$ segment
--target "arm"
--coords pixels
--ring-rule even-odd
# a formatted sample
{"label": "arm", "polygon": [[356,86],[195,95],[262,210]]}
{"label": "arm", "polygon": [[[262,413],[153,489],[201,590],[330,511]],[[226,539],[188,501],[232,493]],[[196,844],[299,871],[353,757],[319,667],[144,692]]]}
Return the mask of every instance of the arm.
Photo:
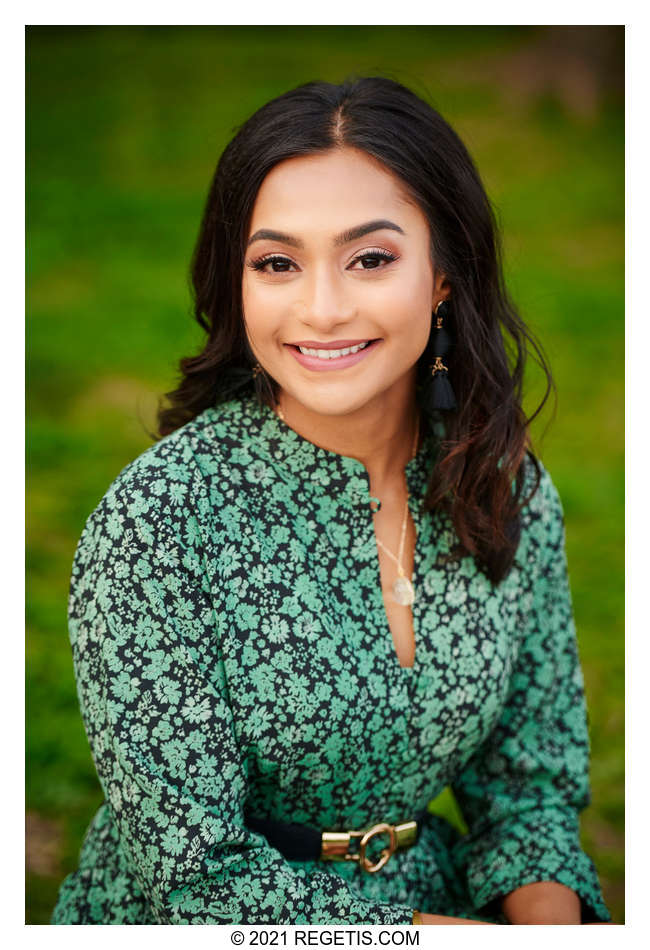
{"label": "arm", "polygon": [[576,892],[562,884],[550,881],[527,884],[509,893],[502,901],[502,910],[510,924],[581,924],[581,902]]}
{"label": "arm", "polygon": [[470,919],[451,917],[422,913],[418,918],[414,915],[413,924],[436,925],[483,925],[492,926],[493,924],[487,922]]}
{"label": "arm", "polygon": [[468,886],[476,907],[503,912],[511,922],[575,922],[609,919],[593,864],[580,847],[578,812],[589,802],[589,747],[582,675],[579,662],[565,557],[563,515],[559,498],[548,474],[543,471],[540,487],[524,515],[523,542],[517,557],[521,570],[530,570],[533,563],[537,565],[532,601],[522,633],[505,707],[494,729],[454,782],[452,787],[471,831],[459,844],[456,857],[466,869]]}
{"label": "arm", "polygon": [[247,761],[237,742],[218,637],[219,626],[195,511],[209,503],[199,478],[183,485],[178,474],[171,478],[158,468],[152,471],[141,461],[121,474],[88,520],[75,554],[69,604],[69,626],[81,709],[98,775],[119,834],[121,847],[159,923],[411,924],[412,908],[360,898],[333,868],[293,866],[259,834],[246,827],[243,814],[247,790]]}
{"label": "arm", "polygon": [[[511,924],[581,924],[581,900],[575,892],[561,884],[545,881],[525,885],[507,895],[502,902],[503,911]],[[612,920],[587,920],[587,924],[613,925]]]}

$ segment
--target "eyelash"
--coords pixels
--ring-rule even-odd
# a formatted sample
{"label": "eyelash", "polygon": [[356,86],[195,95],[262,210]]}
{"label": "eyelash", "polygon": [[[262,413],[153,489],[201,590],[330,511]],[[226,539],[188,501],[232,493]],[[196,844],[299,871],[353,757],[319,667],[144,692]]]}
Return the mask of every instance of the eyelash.
{"label": "eyelash", "polygon": [[[291,264],[294,263],[284,256],[273,254],[269,254],[249,262],[248,266],[254,270],[263,273],[291,273],[287,270],[266,272],[264,269],[266,265],[274,262]],[[352,260],[351,266],[361,260],[374,259],[383,260],[389,263],[397,260],[397,256],[388,251],[381,249],[373,249],[359,255]],[[363,270],[368,270],[383,269],[380,267],[373,267],[369,268],[360,268]]]}

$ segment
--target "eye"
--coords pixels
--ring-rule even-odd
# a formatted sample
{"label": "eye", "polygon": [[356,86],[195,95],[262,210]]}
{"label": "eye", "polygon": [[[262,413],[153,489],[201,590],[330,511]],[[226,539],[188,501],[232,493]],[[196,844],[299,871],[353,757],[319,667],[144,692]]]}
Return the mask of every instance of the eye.
{"label": "eye", "polygon": [[[263,273],[282,273],[289,272],[290,267],[295,266],[291,260],[285,257],[278,255],[266,255],[249,262],[248,266],[254,270]],[[268,265],[271,265],[271,270],[268,269]]]}
{"label": "eye", "polygon": [[[398,256],[384,249],[377,248],[375,249],[370,249],[357,256],[351,263],[348,269],[353,270],[364,270],[379,269],[396,260]],[[362,267],[352,266],[360,262]]]}
{"label": "eye", "polygon": [[[347,269],[352,270],[366,270],[379,269],[398,259],[396,255],[386,249],[372,248],[355,257]],[[289,258],[275,254],[269,254],[250,261],[247,266],[260,273],[271,274],[289,273],[296,265]],[[354,266],[358,264],[362,266]]]}

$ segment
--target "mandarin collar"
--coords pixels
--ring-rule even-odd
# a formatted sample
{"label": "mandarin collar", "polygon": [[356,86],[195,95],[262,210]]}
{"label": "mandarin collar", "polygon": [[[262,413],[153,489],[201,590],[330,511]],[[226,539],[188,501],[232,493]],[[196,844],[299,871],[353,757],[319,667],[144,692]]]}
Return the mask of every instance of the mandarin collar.
{"label": "mandarin collar", "polygon": [[[249,451],[264,456],[276,468],[281,468],[285,474],[320,493],[336,494],[344,497],[347,503],[367,505],[371,499],[368,471],[360,460],[339,454],[319,446],[300,435],[283,421],[272,408],[259,402],[254,394],[236,400],[237,406],[232,406],[231,419],[241,419],[243,430],[241,434],[248,443]],[[407,485],[410,496],[421,500],[428,482],[439,437],[422,420],[420,424],[425,426],[418,451],[405,467]]]}

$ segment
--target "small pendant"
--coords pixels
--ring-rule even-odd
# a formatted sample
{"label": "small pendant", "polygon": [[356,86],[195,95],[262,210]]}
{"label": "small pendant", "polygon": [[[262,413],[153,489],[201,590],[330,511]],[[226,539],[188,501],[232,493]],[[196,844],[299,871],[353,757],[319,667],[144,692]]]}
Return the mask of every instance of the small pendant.
{"label": "small pendant", "polygon": [[413,604],[415,597],[414,589],[410,580],[404,575],[396,577],[392,590],[395,601],[399,604],[407,606]]}

